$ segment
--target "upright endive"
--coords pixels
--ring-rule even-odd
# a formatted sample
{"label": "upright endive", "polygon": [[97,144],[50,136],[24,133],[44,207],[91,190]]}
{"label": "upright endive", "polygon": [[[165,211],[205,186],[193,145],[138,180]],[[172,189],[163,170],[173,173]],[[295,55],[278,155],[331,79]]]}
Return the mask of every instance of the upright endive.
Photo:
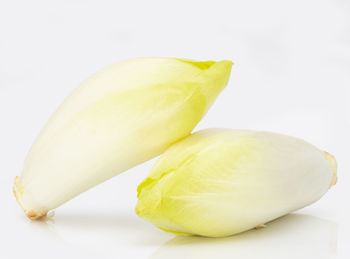
{"label": "upright endive", "polygon": [[34,219],[44,216],[51,210],[90,188],[134,166],[150,159],[160,154],[170,145],[176,141],[187,136],[201,119],[228,81],[232,65],[232,61],[209,61],[201,62],[172,58],[140,58],[125,61],[112,65],[96,73],[80,85],[63,103],[48,122],[32,146],[25,160],[22,175],[15,179],[14,192],[18,202],[28,217]]}
{"label": "upright endive", "polygon": [[138,188],[138,201],[136,209],[137,214],[162,229],[177,234],[190,234],[213,237],[222,237],[238,233],[255,227],[259,227],[276,218],[306,206],[320,199],[337,180],[337,167],[335,158],[329,154],[300,139],[274,133],[244,130],[213,129],[197,132],[175,144],[162,154],[146,179]]}

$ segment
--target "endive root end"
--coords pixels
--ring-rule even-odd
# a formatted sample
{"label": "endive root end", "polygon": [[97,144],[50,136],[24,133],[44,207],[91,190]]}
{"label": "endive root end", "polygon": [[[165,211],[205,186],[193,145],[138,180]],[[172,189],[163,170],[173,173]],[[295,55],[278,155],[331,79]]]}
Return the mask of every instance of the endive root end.
{"label": "endive root end", "polygon": [[24,191],[24,189],[20,181],[20,177],[18,176],[16,176],[13,189],[14,194],[18,203],[28,218],[32,220],[38,219],[46,216],[47,214],[47,212],[39,212],[32,210],[28,210],[24,207],[22,202],[22,198]]}
{"label": "endive root end", "polygon": [[336,184],[338,180],[337,173],[337,163],[335,157],[331,154],[325,151],[324,152],[326,159],[327,160],[328,160],[331,165],[332,169],[332,180],[329,188],[330,188]]}

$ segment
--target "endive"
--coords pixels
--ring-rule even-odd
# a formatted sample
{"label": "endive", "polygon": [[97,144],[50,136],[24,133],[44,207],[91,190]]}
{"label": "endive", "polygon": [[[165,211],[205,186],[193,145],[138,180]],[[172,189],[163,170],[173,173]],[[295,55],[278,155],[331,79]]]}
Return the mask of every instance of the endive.
{"label": "endive", "polygon": [[44,216],[51,210],[90,188],[138,164],[157,156],[171,144],[189,134],[207,111],[219,93],[228,82],[232,64],[231,60],[216,62],[211,61],[201,62],[171,58],[141,58],[124,61],[108,67],[95,74],[80,85],[63,103],[49,121],[32,146],[25,160],[22,175],[15,180],[14,192],[18,202],[28,217],[32,219]]}
{"label": "endive", "polygon": [[136,208],[136,214],[162,229],[177,234],[192,234],[213,237],[220,237],[234,234],[260,226],[276,218],[308,205],[321,198],[336,181],[336,162],[334,157],[299,139],[274,133],[243,130],[213,129],[198,132],[173,145],[160,157],[146,179],[138,187],[138,202]]}

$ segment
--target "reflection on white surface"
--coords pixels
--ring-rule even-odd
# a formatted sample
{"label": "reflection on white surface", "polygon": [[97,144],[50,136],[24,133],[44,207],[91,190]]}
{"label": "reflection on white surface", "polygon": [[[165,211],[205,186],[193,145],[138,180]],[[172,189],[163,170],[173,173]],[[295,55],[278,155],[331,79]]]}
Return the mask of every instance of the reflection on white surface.
{"label": "reflection on white surface", "polygon": [[169,259],[176,258],[187,259],[198,258],[205,259],[209,258],[224,259],[228,258],[247,259],[255,259],[259,258],[278,259],[316,258],[321,259],[335,258],[337,246],[337,224],[327,220],[320,219],[316,217],[298,214],[291,214],[276,220],[268,224],[266,228],[256,230],[252,230],[232,237],[215,239],[211,238],[194,237],[178,236],[166,243],[153,253],[149,259]]}
{"label": "reflection on white surface", "polygon": [[29,226],[32,233],[36,233],[45,238],[50,244],[54,244],[53,251],[62,250],[88,254],[88,258],[121,258],[147,258],[153,251],[167,240],[173,236],[155,228],[150,224],[146,224],[134,214],[122,213],[97,213],[59,213],[52,219],[48,219],[30,222]]}
{"label": "reflection on white surface", "polygon": [[312,258],[323,259],[337,258],[337,224],[331,221],[307,215],[295,214],[288,215],[267,224],[266,228],[250,231],[227,238],[209,238],[185,236],[176,236],[164,244],[164,240],[169,240],[173,235],[158,230],[150,224],[145,224],[134,215],[98,214],[72,214],[61,214],[51,220],[34,221],[27,225],[29,229],[28,233],[37,237],[41,237],[40,247],[45,246],[51,253],[50,258],[61,258],[69,251],[70,255],[83,256],[87,258],[119,258],[122,254],[123,258],[176,259],[194,259],[198,258],[209,259],[224,259],[228,258],[249,259],[265,258],[270,259],[308,259]]}
{"label": "reflection on white surface", "polygon": [[69,243],[60,236],[55,229],[54,220],[48,219],[41,219],[43,220],[31,221],[25,226],[28,231],[24,231],[28,236],[22,238],[29,241],[31,245],[27,248],[25,248],[30,255],[33,251],[37,251],[39,256],[42,256],[43,252],[48,258],[53,259],[59,258],[61,259],[66,257],[69,252],[69,258],[76,258],[83,257],[86,259],[91,259],[96,258],[97,254],[91,251],[87,251]]}

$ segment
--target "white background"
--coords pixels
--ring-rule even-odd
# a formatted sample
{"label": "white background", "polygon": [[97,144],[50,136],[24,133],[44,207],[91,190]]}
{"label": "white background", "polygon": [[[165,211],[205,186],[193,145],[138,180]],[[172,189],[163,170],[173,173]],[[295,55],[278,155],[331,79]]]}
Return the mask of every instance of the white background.
{"label": "white background", "polygon": [[[270,258],[350,258],[350,151],[350,2],[346,0],[306,0],[284,1],[277,0],[201,1],[88,1],[76,1],[0,0],[0,193],[0,258],[168,258]],[[235,63],[229,84],[207,115],[196,128],[225,127],[275,131],[302,138],[335,155],[339,165],[339,182],[317,203],[268,225],[265,229],[255,230],[229,238],[214,239],[194,237],[177,237],[159,230],[135,215],[136,187],[149,171],[155,160],[150,161],[110,180],[76,198],[57,209],[53,220],[32,222],[26,218],[16,203],[11,191],[14,177],[20,174],[25,155],[39,131],[64,98],[84,79],[105,66],[124,59],[143,56],[162,56],[208,60],[232,59]]]}

